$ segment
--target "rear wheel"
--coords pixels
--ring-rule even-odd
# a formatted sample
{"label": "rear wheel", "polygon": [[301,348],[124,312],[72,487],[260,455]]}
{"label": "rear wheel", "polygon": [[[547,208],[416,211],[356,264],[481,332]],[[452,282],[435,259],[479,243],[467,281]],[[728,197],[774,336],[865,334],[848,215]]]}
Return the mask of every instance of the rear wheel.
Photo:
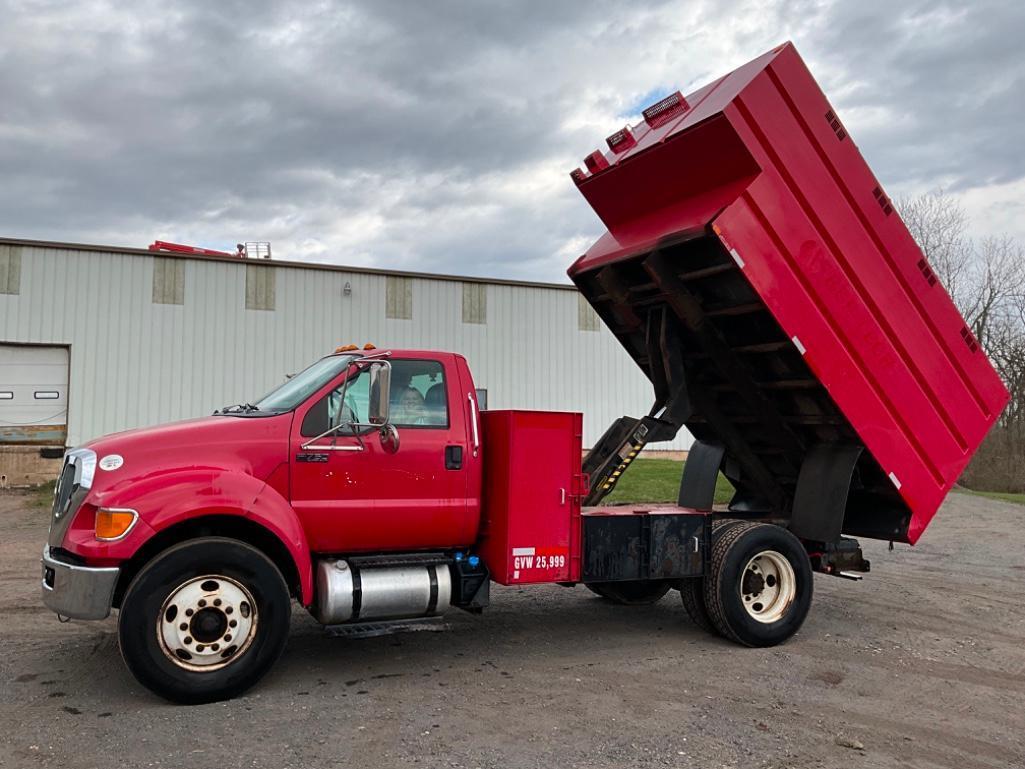
{"label": "rear wheel", "polygon": [[608,582],[586,583],[586,587],[596,594],[606,599],[622,605],[643,605],[655,603],[667,594],[670,588],[670,584],[664,581],[652,580],[642,580],[638,581]]}
{"label": "rear wheel", "polygon": [[789,531],[773,524],[744,522],[724,528],[713,544],[710,574],[704,585],[704,601],[710,620],[723,636],[745,645],[762,647],[775,645],[786,640],[799,630],[810,608],[813,592],[813,576],[809,559],[801,542]]}
{"label": "rear wheel", "polygon": [[280,656],[288,636],[291,605],[287,586],[275,564],[259,550],[236,540],[210,537],[186,542],[162,552],[135,577],[126,593],[120,610],[118,626],[122,655],[135,677],[153,692],[175,702],[194,704],[232,698],[256,683]]}
{"label": "rear wheel", "polygon": [[[681,583],[680,590],[683,605],[689,617],[699,628],[713,635],[721,635],[710,615],[705,603],[705,577],[686,579]],[[728,529],[740,525],[748,525],[746,521],[734,519],[717,519],[712,522],[712,540],[713,546]]]}
{"label": "rear wheel", "polygon": [[704,591],[704,578],[692,578],[682,582],[680,589],[682,603],[689,617],[698,627],[707,632],[714,635],[719,634],[705,606]]}

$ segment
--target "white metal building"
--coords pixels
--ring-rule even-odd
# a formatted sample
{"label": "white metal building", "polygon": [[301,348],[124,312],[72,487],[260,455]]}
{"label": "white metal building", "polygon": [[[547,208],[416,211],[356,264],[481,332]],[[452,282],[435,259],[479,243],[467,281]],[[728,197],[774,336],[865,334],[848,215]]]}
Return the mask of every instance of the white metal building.
{"label": "white metal building", "polygon": [[[651,385],[572,286],[385,271],[307,263],[169,254],[99,246],[0,239],[0,444],[75,445],[105,433],[211,412],[222,405],[254,399],[339,344],[372,342],[378,346],[454,350],[467,357],[488,408],[528,408],[583,411],[586,445],[590,445],[617,416],[645,414],[652,401]],[[658,448],[684,449],[691,439],[685,435]]]}

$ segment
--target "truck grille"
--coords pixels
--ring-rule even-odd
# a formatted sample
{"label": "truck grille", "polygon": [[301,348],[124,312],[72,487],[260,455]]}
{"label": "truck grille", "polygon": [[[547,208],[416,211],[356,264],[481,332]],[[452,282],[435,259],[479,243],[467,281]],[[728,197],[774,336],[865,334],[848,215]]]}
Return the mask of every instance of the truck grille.
{"label": "truck grille", "polygon": [[91,488],[96,464],[96,453],[89,449],[72,449],[66,456],[56,487],[48,540],[51,548],[61,546],[65,534],[75,514]]}
{"label": "truck grille", "polygon": [[53,519],[58,520],[67,512],[75,485],[75,466],[66,457],[64,465],[56,486],[53,508]]}

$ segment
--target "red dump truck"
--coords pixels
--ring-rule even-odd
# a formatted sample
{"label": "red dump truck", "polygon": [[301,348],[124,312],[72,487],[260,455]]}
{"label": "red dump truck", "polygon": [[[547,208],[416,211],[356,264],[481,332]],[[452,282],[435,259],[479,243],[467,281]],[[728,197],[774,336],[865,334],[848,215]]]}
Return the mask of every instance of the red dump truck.
{"label": "red dump truck", "polygon": [[[582,459],[579,413],[479,411],[470,369],[463,357],[449,352],[339,348],[254,403],[225,408],[210,417],[108,436],[68,452],[58,483],[42,566],[43,602],[64,618],[101,619],[117,608],[119,639],[126,664],[146,687],[176,702],[203,702],[236,695],[257,681],[284,649],[293,599],[326,625],[438,615],[452,607],[480,613],[489,603],[489,583],[582,585],[618,603],[651,603],[675,588],[697,625],[745,645],[779,644],[798,631],[811,605],[814,572],[852,577],[869,570],[854,536],[915,543],[1002,409],[1009,395],[793,46],[784,45],[689,95],[673,94],[644,111],[643,122],[616,132],[571,177],[609,231],[570,268],[570,277],[653,384],[653,405],[647,416],[619,418]],[[677,506],[602,506],[602,501],[646,444],[671,439],[685,426],[696,439],[683,473]],[[714,481],[722,471],[736,490],[727,510],[712,511]]]}

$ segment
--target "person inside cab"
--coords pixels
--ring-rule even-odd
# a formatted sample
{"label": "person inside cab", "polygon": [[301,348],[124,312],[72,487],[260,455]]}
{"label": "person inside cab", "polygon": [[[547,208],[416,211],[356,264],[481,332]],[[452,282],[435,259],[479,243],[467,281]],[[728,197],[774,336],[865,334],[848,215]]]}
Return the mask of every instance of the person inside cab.
{"label": "person inside cab", "polygon": [[393,421],[397,424],[416,426],[426,424],[426,412],[424,396],[414,387],[408,385],[399,391],[398,401],[392,405],[394,412]]}

